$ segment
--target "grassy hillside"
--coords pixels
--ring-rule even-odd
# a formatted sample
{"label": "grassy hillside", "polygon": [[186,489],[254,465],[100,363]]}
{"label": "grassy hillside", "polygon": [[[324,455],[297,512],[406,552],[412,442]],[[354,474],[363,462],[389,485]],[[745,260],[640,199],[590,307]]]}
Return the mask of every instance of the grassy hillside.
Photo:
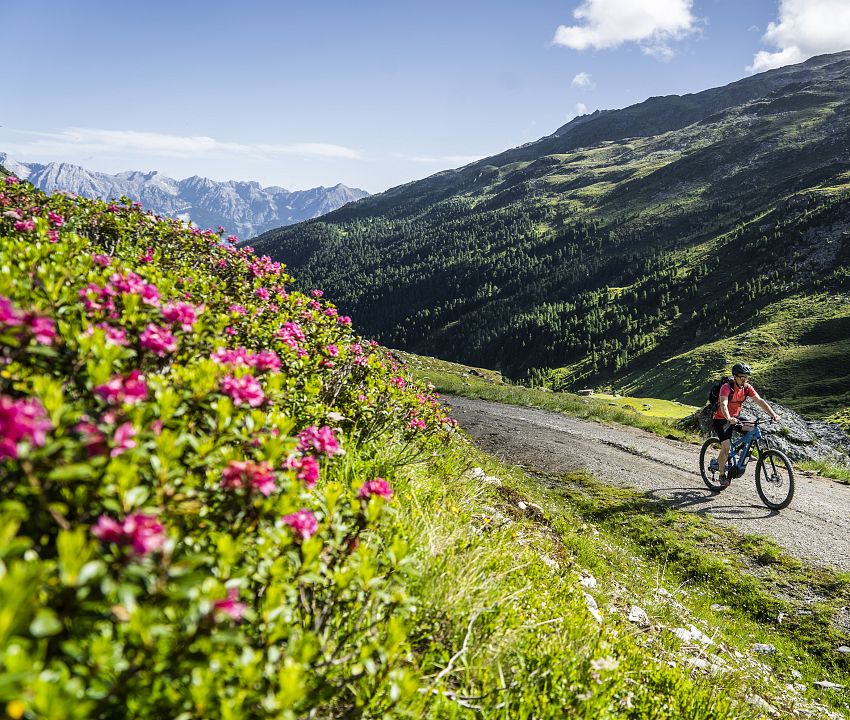
{"label": "grassy hillside", "polygon": [[[842,348],[826,346],[820,334],[840,333],[850,287],[850,163],[845,146],[850,126],[850,54],[818,58],[685,98],[655,98],[631,108],[583,117],[535,143],[368,198],[312,222],[268,233],[255,240],[255,247],[291,265],[306,284],[321,282],[331,289],[344,311],[359,317],[365,331],[391,346],[498,370],[513,378],[547,379],[554,388],[613,384],[630,392],[695,401],[713,376],[750,351],[727,338],[775,332],[774,319],[787,323],[788,353],[756,361],[772,394],[809,412],[833,413],[849,390],[845,373],[829,359]],[[674,372],[659,385],[654,370],[669,360]],[[813,313],[826,324],[804,329]]]}

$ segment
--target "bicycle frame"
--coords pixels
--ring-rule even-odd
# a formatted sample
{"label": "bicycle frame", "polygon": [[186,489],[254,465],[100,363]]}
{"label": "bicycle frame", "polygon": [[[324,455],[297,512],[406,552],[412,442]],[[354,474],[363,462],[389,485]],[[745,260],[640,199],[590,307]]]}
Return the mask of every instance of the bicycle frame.
{"label": "bicycle frame", "polygon": [[735,441],[730,443],[730,450],[727,464],[731,462],[731,466],[738,470],[740,475],[744,473],[752,445],[755,443],[757,451],[762,449],[759,441],[764,437],[757,422],[754,428]]}

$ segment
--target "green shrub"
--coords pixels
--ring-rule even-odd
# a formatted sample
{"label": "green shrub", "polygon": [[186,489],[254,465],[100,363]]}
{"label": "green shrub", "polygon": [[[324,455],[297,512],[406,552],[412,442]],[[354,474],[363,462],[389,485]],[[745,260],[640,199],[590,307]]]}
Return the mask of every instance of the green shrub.
{"label": "green shrub", "polygon": [[[444,443],[452,428],[432,394],[407,387],[407,381],[373,344],[358,339],[331,303],[286,289],[291,280],[280,266],[207,232],[150,214],[124,200],[113,205],[60,194],[48,197],[10,177],[0,187],[0,701],[9,716],[48,718],[135,718],[336,717],[385,713],[416,689],[405,627],[413,605],[407,591],[407,542],[395,531],[390,508],[396,467]],[[392,463],[376,446],[398,448]]]}

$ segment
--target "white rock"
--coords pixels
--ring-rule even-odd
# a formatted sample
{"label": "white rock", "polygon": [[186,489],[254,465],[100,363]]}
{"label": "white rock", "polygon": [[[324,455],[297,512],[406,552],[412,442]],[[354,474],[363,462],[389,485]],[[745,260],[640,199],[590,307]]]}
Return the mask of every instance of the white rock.
{"label": "white rock", "polygon": [[485,477],[486,474],[482,467],[475,467],[468,471],[467,474],[471,479],[479,479]]}
{"label": "white rock", "polygon": [[679,627],[672,630],[672,633],[683,642],[688,643],[692,641],[693,637],[689,630]]}
{"label": "white rock", "polygon": [[490,475],[486,475],[480,478],[481,482],[493,486],[498,487],[502,487],[502,481],[498,477]]}
{"label": "white rock", "polygon": [[585,598],[586,603],[588,610],[593,617],[601,624],[602,622],[602,617],[599,611],[597,603],[594,597],[588,593],[583,593]]}
{"label": "white rock", "polygon": [[649,619],[647,614],[641,607],[634,605],[630,608],[628,615],[628,621],[644,626],[649,624]]}
{"label": "white rock", "polygon": [[689,630],[693,639],[702,644],[706,645],[710,645],[714,644],[713,640],[709,637],[703,633],[697,628],[692,624],[688,626],[688,630]]}
{"label": "white rock", "polygon": [[798,670],[794,669],[791,672],[792,676],[796,679],[801,679],[802,675]]}
{"label": "white rock", "polygon": [[594,576],[585,573],[579,581],[579,584],[589,589],[592,589],[596,587],[598,583]]}
{"label": "white rock", "polygon": [[850,654],[850,647],[843,645],[839,647],[838,647],[837,651],[840,653],[846,654]]}
{"label": "white rock", "polygon": [[768,714],[773,715],[779,711],[771,705],[759,695],[749,695],[745,700],[748,704],[754,706],[759,710]]}
{"label": "white rock", "polygon": [[702,669],[709,667],[710,663],[703,658],[695,657],[689,657],[686,662],[690,665],[697,668]]}
{"label": "white rock", "polygon": [[752,645],[752,651],[758,654],[768,655],[772,655],[776,652],[776,648],[772,644],[766,643],[756,643]]}
{"label": "white rock", "polygon": [[730,610],[731,608],[730,606],[722,604],[712,604],[710,607],[711,610],[715,612],[721,612]]}
{"label": "white rock", "polygon": [[816,681],[812,684],[818,687],[826,689],[843,689],[844,687],[843,685],[837,684],[830,681]]}

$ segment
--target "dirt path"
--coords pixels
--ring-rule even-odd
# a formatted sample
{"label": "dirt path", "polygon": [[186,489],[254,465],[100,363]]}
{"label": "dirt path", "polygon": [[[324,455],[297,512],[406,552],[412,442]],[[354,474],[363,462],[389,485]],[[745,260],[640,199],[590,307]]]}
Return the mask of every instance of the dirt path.
{"label": "dirt path", "polygon": [[506,462],[533,470],[557,474],[584,468],[599,480],[617,485],[637,487],[654,496],[665,499],[672,507],[709,516],[722,523],[734,525],[743,531],[770,536],[793,555],[844,571],[850,571],[850,487],[822,478],[808,478],[797,472],[795,495],[791,505],[780,513],[772,512],[761,504],[754,486],[754,470],[750,469],[728,489],[718,494],[711,493],[702,482],[698,467],[699,447],[659,437],[638,429],[579,420],[551,412],[447,395],[444,400],[453,408],[452,414],[483,450]]}

